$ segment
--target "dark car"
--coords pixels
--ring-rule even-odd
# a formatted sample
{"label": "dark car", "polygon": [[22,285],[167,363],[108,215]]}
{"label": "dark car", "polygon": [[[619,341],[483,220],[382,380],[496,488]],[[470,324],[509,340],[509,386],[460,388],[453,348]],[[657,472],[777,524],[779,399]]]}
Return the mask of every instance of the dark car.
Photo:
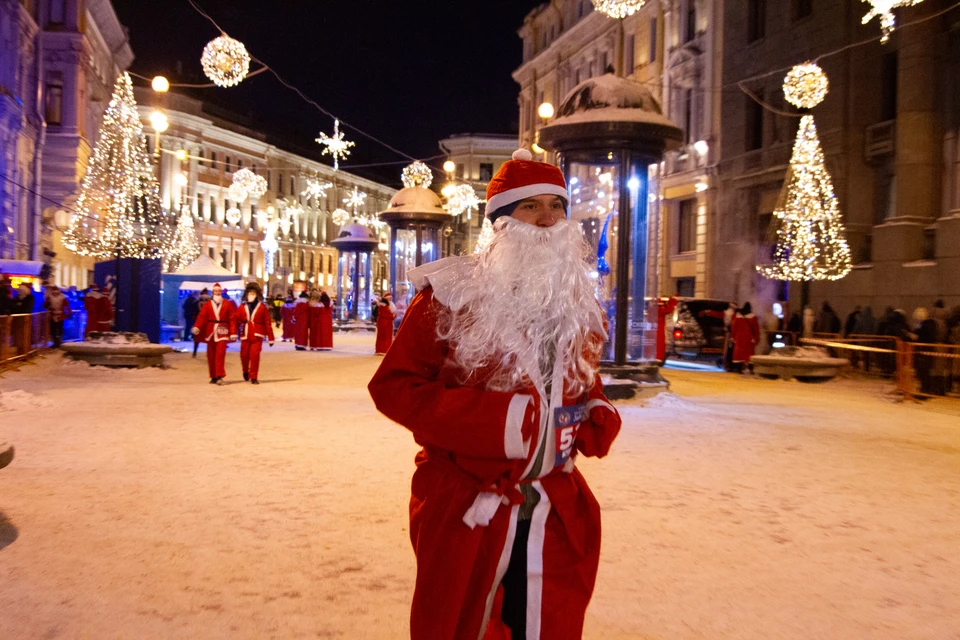
{"label": "dark car", "polygon": [[685,357],[695,359],[708,356],[722,356],[725,338],[723,315],[730,303],[723,300],[680,298],[672,318],[668,318],[667,325],[671,329],[667,334],[667,356]]}

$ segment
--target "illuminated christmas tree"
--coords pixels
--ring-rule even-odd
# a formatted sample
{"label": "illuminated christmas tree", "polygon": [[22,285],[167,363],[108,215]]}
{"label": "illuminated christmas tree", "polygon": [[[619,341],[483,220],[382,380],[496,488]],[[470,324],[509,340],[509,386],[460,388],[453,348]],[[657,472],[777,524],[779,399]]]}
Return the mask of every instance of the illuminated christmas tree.
{"label": "illuminated christmas tree", "polygon": [[175,220],[162,210],[157,182],[147,149],[129,75],[124,73],[117,80],[112,98],[105,112],[93,156],[84,179],[74,215],[63,239],[65,247],[79,254],[103,260],[118,257],[141,258],[161,258],[173,241]]}
{"label": "illuminated christmas tree", "polygon": [[198,242],[192,213],[188,205],[184,205],[182,209],[172,241],[164,252],[163,261],[163,273],[177,273],[194,261],[200,254],[201,250]]}
{"label": "illuminated christmas tree", "polygon": [[[825,166],[824,157],[812,115],[804,115],[801,120],[784,186],[773,214],[779,224],[773,265],[758,265],[757,270],[765,277],[776,280],[799,281],[822,280],[837,280],[847,275],[851,269],[851,255],[837,199],[833,189],[831,178]],[[827,78],[817,66],[809,63],[794,68],[787,77],[784,87],[787,100],[798,106],[809,108],[819,103],[827,92]]]}

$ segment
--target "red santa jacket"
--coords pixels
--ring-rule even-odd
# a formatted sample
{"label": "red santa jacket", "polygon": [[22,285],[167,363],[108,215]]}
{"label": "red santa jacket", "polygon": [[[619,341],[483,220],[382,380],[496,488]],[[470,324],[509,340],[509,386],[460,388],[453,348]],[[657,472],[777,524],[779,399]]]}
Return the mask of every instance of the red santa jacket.
{"label": "red santa jacket", "polygon": [[758,321],[755,315],[751,313],[745,316],[738,312],[733,319],[731,329],[731,335],[734,342],[733,362],[749,362],[753,356],[760,337],[760,330]]}
{"label": "red santa jacket", "polygon": [[272,318],[267,307],[262,301],[258,301],[251,318],[248,305],[242,302],[235,315],[236,324],[239,329],[238,333],[241,340],[260,340],[267,339],[271,344],[275,341]]}
{"label": "red santa jacket", "polygon": [[[553,390],[549,404],[532,383],[509,392],[487,390],[480,384],[486,374],[481,370],[464,385],[462,372],[451,363],[451,345],[436,339],[439,304],[428,286],[409,305],[397,336],[368,387],[379,411],[410,430],[423,449],[418,456],[410,509],[412,541],[417,555],[418,575],[411,619],[412,638],[477,638],[492,619],[490,608],[516,526],[520,482],[532,484],[542,499],[534,509],[530,553],[544,563],[543,574],[531,577],[540,600],[531,605],[555,613],[536,617],[537,637],[556,639],[579,638],[599,559],[599,506],[573,462],[578,452],[588,456],[605,456],[620,428],[620,416],[604,397],[599,374],[585,393],[564,389],[562,363],[555,368]],[[541,449],[543,464],[535,480],[527,478]]]}
{"label": "red santa jacket", "polygon": [[228,298],[224,297],[220,305],[216,305],[213,299],[203,305],[193,326],[199,330],[198,338],[203,341],[212,341],[216,342],[229,341],[231,336],[236,336],[237,332],[235,315],[237,310],[234,302]]}

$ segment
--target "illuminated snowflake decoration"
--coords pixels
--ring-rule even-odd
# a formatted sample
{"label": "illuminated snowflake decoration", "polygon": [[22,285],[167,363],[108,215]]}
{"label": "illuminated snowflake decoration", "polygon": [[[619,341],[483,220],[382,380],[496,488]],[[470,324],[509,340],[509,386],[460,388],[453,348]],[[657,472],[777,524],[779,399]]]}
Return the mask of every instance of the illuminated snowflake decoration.
{"label": "illuminated snowflake decoration", "polygon": [[234,226],[238,225],[241,220],[242,216],[240,209],[234,207],[230,207],[226,212],[225,216],[227,223]]}
{"label": "illuminated snowflake decoration", "polygon": [[316,200],[324,196],[327,190],[334,186],[329,182],[324,182],[316,178],[308,178],[306,182],[306,188],[301,192],[301,196],[308,198],[312,198]]}
{"label": "illuminated snowflake decoration", "polygon": [[783,90],[785,98],[790,104],[800,108],[813,108],[821,102],[827,94],[829,83],[827,77],[821,68],[815,63],[807,62],[793,67],[786,76],[783,83]]}
{"label": "illuminated snowflake decoration", "polygon": [[405,188],[418,187],[429,188],[432,183],[433,177],[433,172],[426,164],[420,161],[416,161],[403,169],[402,174],[402,182]]}
{"label": "illuminated snowflake decoration", "polygon": [[871,9],[862,19],[862,24],[866,24],[875,17],[879,17],[882,35],[881,38],[881,43],[886,43],[889,39],[890,34],[894,31],[896,24],[896,19],[892,11],[894,8],[914,6],[924,0],[863,0],[871,5]]}
{"label": "illuminated snowflake decoration", "polygon": [[468,218],[471,211],[479,208],[480,201],[474,188],[467,184],[459,184],[454,188],[450,194],[445,208],[452,215],[460,215],[467,212]]}
{"label": "illuminated snowflake decoration", "polygon": [[215,85],[222,87],[231,87],[240,83],[248,75],[251,57],[242,43],[225,35],[223,35],[211,41],[205,46],[201,58],[201,62],[204,73]]}
{"label": "illuminated snowflake decoration", "polygon": [[268,184],[265,178],[256,174],[250,169],[244,168],[237,171],[233,177],[233,185],[242,187],[251,198],[259,198],[265,194],[268,188]]}
{"label": "illuminated snowflake decoration", "polygon": [[646,0],[592,0],[594,8],[598,11],[614,19],[622,19],[632,15],[642,8],[645,4]]}
{"label": "illuminated snowflake decoration", "polygon": [[344,140],[344,134],[339,129],[339,120],[335,118],[334,133],[332,137],[328,137],[325,133],[321,132],[320,137],[316,139],[317,144],[324,146],[323,155],[331,155],[334,161],[334,170],[339,170],[339,159],[345,159],[349,156],[351,147],[355,146],[355,142]]}
{"label": "illuminated snowflake decoration", "polygon": [[241,185],[237,183],[233,183],[228,189],[227,194],[229,199],[239,204],[245,201],[248,196],[247,190]]}
{"label": "illuminated snowflake decoration", "polygon": [[356,217],[357,209],[363,206],[367,197],[367,194],[354,187],[342,201],[344,204],[352,208],[352,209]]}
{"label": "illuminated snowflake decoration", "polygon": [[352,219],[348,211],[338,208],[331,213],[331,219],[334,224],[338,226],[342,226],[348,223]]}

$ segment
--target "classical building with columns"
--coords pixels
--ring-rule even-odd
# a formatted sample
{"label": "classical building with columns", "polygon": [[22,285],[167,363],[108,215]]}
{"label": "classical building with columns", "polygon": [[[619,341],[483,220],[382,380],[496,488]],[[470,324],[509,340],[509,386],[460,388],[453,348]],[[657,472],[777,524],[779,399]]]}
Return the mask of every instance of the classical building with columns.
{"label": "classical building with columns", "polygon": [[[354,210],[344,201],[354,189],[366,196],[356,213],[372,217],[385,209],[396,190],[284,149],[235,115],[225,113],[194,98],[174,93],[158,94],[148,88],[136,87],[135,93],[148,142],[159,166],[162,207],[173,212],[188,206],[193,215],[203,251],[219,264],[245,278],[262,282],[270,294],[284,293],[297,282],[306,288],[336,288],[338,254],[329,242],[337,238],[340,228],[330,215],[337,209]],[[286,232],[278,230],[273,274],[266,273],[265,254],[259,243],[264,239],[263,218],[282,215],[291,206],[303,209]],[[268,192],[255,201],[234,202],[228,194],[235,173],[244,167],[267,179]],[[388,286],[388,265],[382,251],[375,254],[372,271],[373,291],[378,294]],[[159,107],[167,117],[170,127],[160,135],[159,147],[148,116]],[[304,193],[310,180],[332,185],[317,199]],[[240,209],[240,218],[234,224],[226,218],[229,209]]]}
{"label": "classical building with columns", "polygon": [[659,292],[702,297],[711,294],[711,252],[716,226],[716,165],[719,154],[720,124],[720,94],[709,89],[721,81],[720,55],[722,39],[722,0],[652,0],[630,17],[616,21],[593,9],[591,0],[551,0],[528,13],[518,33],[523,41],[523,63],[512,75],[520,86],[519,103],[519,145],[536,150],[539,129],[550,121],[539,116],[539,106],[546,102],[556,107],[571,90],[584,81],[609,71],[645,84],[660,103],[663,113],[684,130],[684,143],[678,151],[670,151],[658,168],[660,191],[657,196],[663,198],[659,261]]}
{"label": "classical building with columns", "polygon": [[50,276],[61,284],[86,286],[89,266],[71,258],[71,254],[58,244],[56,230],[69,224],[69,211],[74,205],[116,77],[130,66],[134,58],[126,34],[109,0],[0,0],[0,159],[0,258],[41,261],[54,267]]}
{"label": "classical building with columns", "polygon": [[[789,296],[792,310],[800,308],[800,286],[765,280],[756,273],[755,264],[770,260],[775,239],[770,232],[772,213],[785,178],[799,118],[770,112],[736,86],[739,81],[765,103],[785,113],[797,111],[784,102],[781,86],[785,68],[872,37],[874,41],[819,60],[831,83],[824,102],[812,109],[849,238],[854,264],[853,272],[837,282],[812,282],[810,303],[829,302],[843,315],[857,305],[870,305],[876,313],[891,305],[909,311],[942,298],[948,306],[960,304],[960,115],[960,35],[954,14],[935,16],[949,5],[948,0],[932,0],[896,11],[898,27],[886,44],[881,44],[878,20],[861,25],[866,4],[785,0],[748,0],[728,4],[723,14],[723,80],[730,89],[722,91],[719,185],[720,224],[715,245],[713,295],[763,305]],[[922,18],[931,18],[912,27],[904,25]]]}

